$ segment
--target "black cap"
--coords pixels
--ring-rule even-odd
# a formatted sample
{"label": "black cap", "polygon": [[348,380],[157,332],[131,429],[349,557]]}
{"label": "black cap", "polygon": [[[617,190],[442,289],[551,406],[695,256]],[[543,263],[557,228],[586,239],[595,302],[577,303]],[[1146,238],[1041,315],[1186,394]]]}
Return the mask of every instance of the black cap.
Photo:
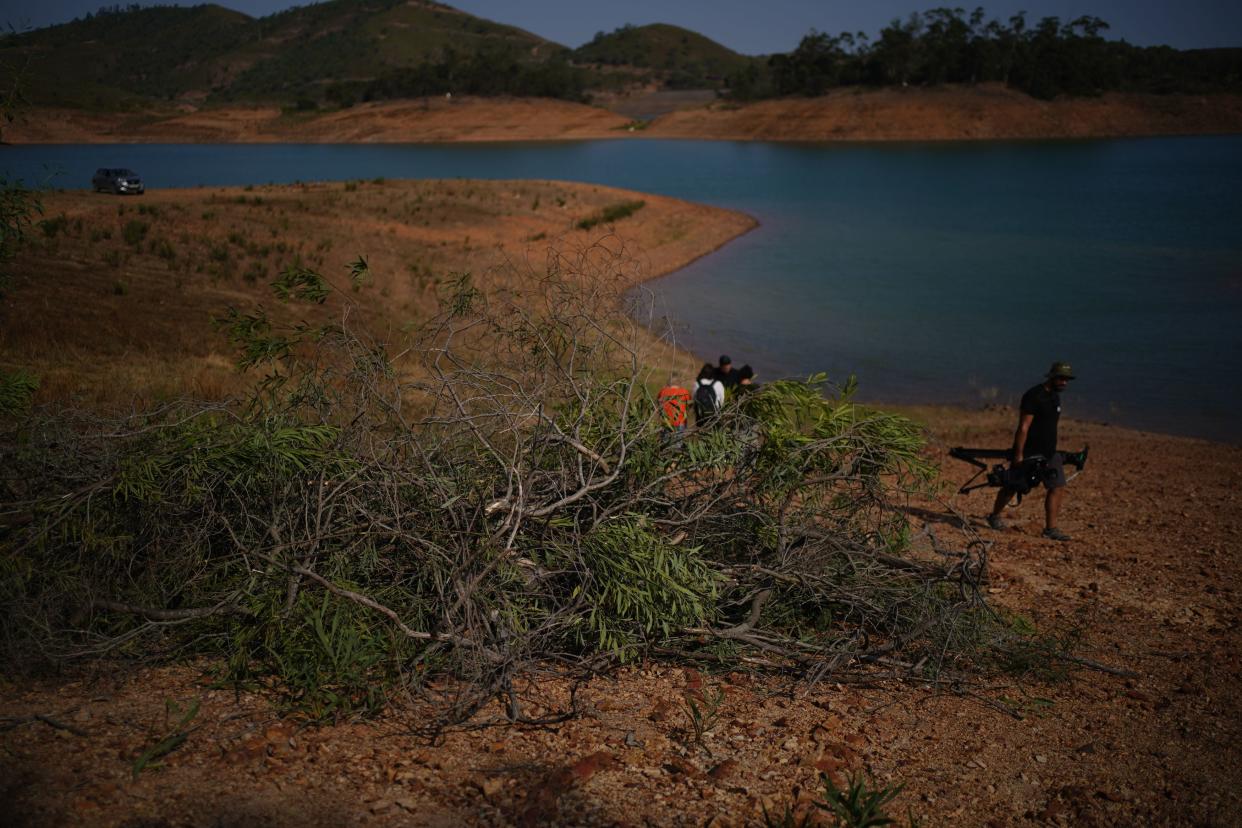
{"label": "black cap", "polygon": [[727,364],[731,364],[731,358],[727,355],[721,355],[717,363],[722,366]]}

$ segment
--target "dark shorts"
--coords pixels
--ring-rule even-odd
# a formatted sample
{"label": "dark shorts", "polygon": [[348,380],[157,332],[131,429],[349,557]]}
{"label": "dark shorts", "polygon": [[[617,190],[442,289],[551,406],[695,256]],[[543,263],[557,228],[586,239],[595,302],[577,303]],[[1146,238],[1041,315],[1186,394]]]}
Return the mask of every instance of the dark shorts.
{"label": "dark shorts", "polygon": [[1054,452],[1052,456],[1046,464],[1042,478],[1042,482],[1045,488],[1049,490],[1063,487],[1067,485],[1066,476],[1064,470],[1064,455],[1060,452]]}

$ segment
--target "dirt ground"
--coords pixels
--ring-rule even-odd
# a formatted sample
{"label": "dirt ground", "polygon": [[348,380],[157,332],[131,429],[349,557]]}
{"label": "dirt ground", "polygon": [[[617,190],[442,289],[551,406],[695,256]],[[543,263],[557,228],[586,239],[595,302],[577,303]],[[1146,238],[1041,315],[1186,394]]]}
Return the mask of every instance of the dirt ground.
{"label": "dirt ground", "polygon": [[[64,401],[91,408],[148,402],[184,392],[214,398],[232,393],[249,380],[233,369],[233,350],[211,321],[232,306],[247,312],[262,305],[277,323],[341,312],[341,301],[329,301],[326,311],[275,300],[269,284],[283,268],[301,263],[346,286],[351,262],[363,255],[370,266],[371,278],[363,291],[347,294],[362,312],[353,316],[389,342],[434,311],[446,285],[462,274],[519,285],[538,277],[553,254],[582,266],[600,280],[624,288],[678,269],[756,226],[746,214],[608,187],[549,181],[403,181],[381,180],[238,188],[163,190],[135,198],[76,191],[46,193],[30,245],[14,265],[15,279],[0,301],[0,368],[24,367],[41,376],[38,402]],[[583,229],[576,225],[613,205],[641,202],[643,206],[625,218]],[[670,351],[661,360],[680,367],[686,360]]]}
{"label": "dirt ground", "polygon": [[[1095,98],[1040,101],[999,85],[923,89],[839,90],[822,97],[775,100],[743,105],[723,102],[610,98],[605,108],[544,99],[431,98],[366,104],[330,113],[286,113],[275,107],[251,108],[229,107],[182,111],[104,114],[73,110],[35,109],[5,129],[5,139],[13,143],[98,143],[417,142],[571,140],[610,138],[665,138],[786,141],[963,140],[1073,138],[1226,133],[1242,132],[1242,95],[1132,95],[1112,93]],[[632,116],[663,113],[646,125],[631,122]]]}
{"label": "dirt ground", "polygon": [[989,84],[971,88],[941,87],[929,89],[839,90],[821,98],[766,101],[739,107],[718,103],[706,108],[681,110],[661,117],[647,131],[653,137],[702,138],[735,140],[872,141],[1088,138],[1242,132],[1242,95],[1170,96],[1108,94],[1099,97],[1041,101],[1000,85]]}
{"label": "dirt ground", "polygon": [[[761,825],[763,813],[812,797],[819,773],[865,772],[875,785],[904,785],[891,810],[931,825],[1242,825],[1242,672],[1238,602],[1242,576],[1242,448],[1070,420],[1062,425],[1063,446],[1091,445],[1089,469],[1071,483],[1062,525],[1074,538],[1065,544],[1040,539],[1038,500],[1025,502],[1005,533],[983,528],[987,492],[909,506],[915,531],[946,532],[962,515],[991,546],[987,599],[1051,632],[1077,636],[1076,655],[1112,671],[1076,666],[1064,679],[1004,676],[961,686],[808,684],[738,672],[712,675],[654,662],[595,679],[577,692],[584,714],[555,728],[496,727],[451,732],[434,745],[417,738],[418,710],[399,703],[378,720],[307,729],[279,718],[269,698],[211,686],[212,664],[149,668],[97,663],[37,681],[0,676],[0,825],[34,826]],[[395,324],[426,312],[441,280],[454,270],[540,265],[553,247],[572,251],[615,242],[631,252],[613,272],[629,284],[679,267],[752,227],[745,215],[624,191],[558,182],[374,181],[247,189],[167,191],[129,200],[80,192],[48,194],[44,215],[57,229],[38,229],[0,316],[0,365],[27,365],[45,378],[42,400],[89,403],[185,390],[225,392],[234,381],[226,345],[208,325],[212,310],[259,302],[277,268],[295,260],[339,276],[359,253],[369,256],[376,283],[358,301]],[[953,444],[1006,445],[1015,412],[910,409],[932,435],[929,450],[955,485],[970,473],[944,455]],[[698,746],[689,737],[686,694],[723,689],[720,717]],[[604,207],[637,198],[646,205],[614,225],[584,232],[573,225]],[[175,731],[187,736],[158,766],[133,773],[137,758]],[[183,729],[168,704],[184,709],[197,700],[202,709]]]}
{"label": "dirt ground", "polygon": [[[1015,529],[997,533],[982,527],[988,494],[948,498],[991,544],[988,599],[1051,630],[1078,632],[1077,655],[1133,676],[1079,667],[1060,680],[1001,678],[957,689],[883,683],[869,687],[801,683],[736,673],[708,675],[670,665],[648,664],[595,680],[578,692],[585,714],[563,725],[536,729],[502,727],[452,732],[434,746],[411,735],[418,716],[400,706],[379,720],[306,730],[279,720],[263,697],[209,687],[206,666],[132,669],[105,665],[40,683],[6,681],[0,699],[0,823],[16,826],[742,825],[762,823],[762,814],[813,796],[817,774],[865,771],[877,785],[905,785],[889,810],[927,825],[1242,825],[1242,683],[1238,600],[1242,523],[1242,448],[1071,421],[1063,423],[1063,445],[1091,445],[1088,472],[1071,482],[1062,525],[1074,538],[1063,544],[1038,538],[1040,505],[1032,499],[1014,513]],[[910,410],[930,427],[933,455],[957,444],[1003,445],[1011,433],[1013,411]],[[167,701],[184,706],[197,698],[203,705],[184,743],[157,768],[133,773],[134,759],[170,730]],[[690,741],[685,694],[717,686],[726,693],[719,720],[698,748]],[[937,529],[958,519],[952,510],[924,504],[910,509],[914,526]],[[945,459],[945,475],[956,484],[968,475],[965,466]]]}

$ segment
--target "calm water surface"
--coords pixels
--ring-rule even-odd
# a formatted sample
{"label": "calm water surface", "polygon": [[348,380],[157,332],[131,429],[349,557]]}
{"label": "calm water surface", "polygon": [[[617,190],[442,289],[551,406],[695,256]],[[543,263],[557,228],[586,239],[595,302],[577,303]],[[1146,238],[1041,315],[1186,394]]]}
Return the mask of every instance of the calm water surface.
{"label": "calm water surface", "polygon": [[659,307],[678,322],[679,341],[698,353],[752,363],[764,378],[826,370],[832,378],[857,373],[864,399],[965,404],[1014,401],[1055,358],[1072,361],[1080,378],[1065,399],[1071,415],[1239,442],[1235,413],[1242,409],[1242,136],[1081,142],[864,145],[780,145],[756,143],[633,141],[468,146],[266,145],[202,146],[154,145],[0,147],[0,171],[56,186],[83,187],[99,165],[137,168],[151,188],[383,177],[553,178],[616,185],[743,210],[760,220],[761,228],[653,286]]}

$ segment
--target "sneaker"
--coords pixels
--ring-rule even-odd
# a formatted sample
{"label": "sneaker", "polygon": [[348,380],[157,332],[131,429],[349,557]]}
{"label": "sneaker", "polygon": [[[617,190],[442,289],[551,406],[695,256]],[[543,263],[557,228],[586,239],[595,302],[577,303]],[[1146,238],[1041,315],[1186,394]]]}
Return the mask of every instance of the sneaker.
{"label": "sneaker", "polygon": [[1008,528],[1008,524],[998,515],[994,514],[990,514],[986,519],[987,525],[992,529],[998,531],[1003,531]]}
{"label": "sneaker", "polygon": [[1042,537],[1057,541],[1069,541],[1071,536],[1057,528],[1046,528],[1042,533]]}

